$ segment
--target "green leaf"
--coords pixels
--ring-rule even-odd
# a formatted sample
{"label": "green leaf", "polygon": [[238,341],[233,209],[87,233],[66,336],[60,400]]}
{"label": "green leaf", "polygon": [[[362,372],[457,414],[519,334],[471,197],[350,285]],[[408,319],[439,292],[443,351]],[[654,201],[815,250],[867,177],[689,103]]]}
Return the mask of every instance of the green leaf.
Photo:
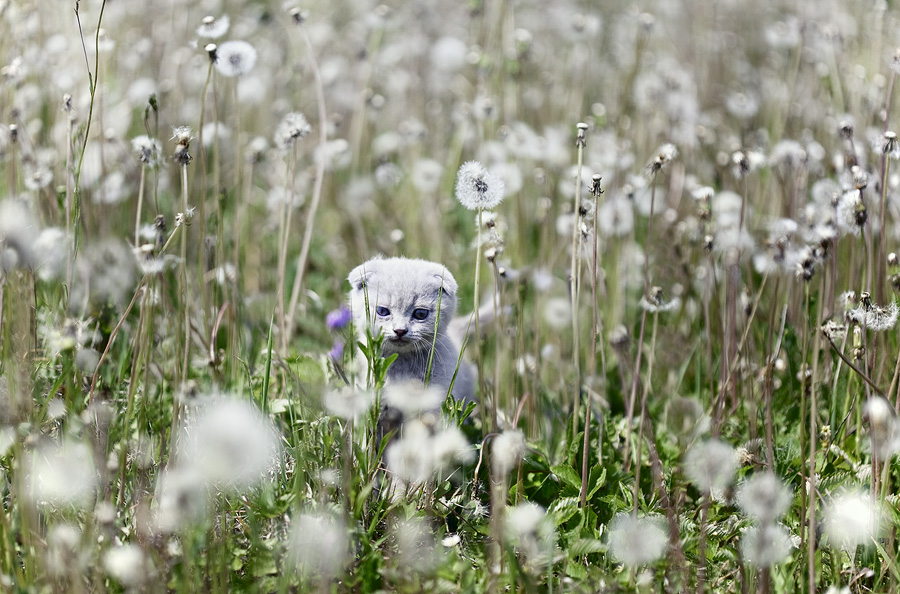
{"label": "green leaf", "polygon": [[579,492],[581,489],[581,480],[579,474],[574,469],[567,465],[558,465],[551,467],[551,470],[556,477],[565,485]]}
{"label": "green leaf", "polygon": [[569,544],[567,548],[568,553],[574,557],[590,554],[601,553],[605,553],[609,547],[599,539],[589,538],[579,538]]}

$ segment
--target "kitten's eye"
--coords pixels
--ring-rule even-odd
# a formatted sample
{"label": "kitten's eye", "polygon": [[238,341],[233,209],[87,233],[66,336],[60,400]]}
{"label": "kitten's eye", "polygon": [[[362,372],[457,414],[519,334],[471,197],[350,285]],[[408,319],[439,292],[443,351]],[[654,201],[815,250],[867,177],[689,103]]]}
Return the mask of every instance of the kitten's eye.
{"label": "kitten's eye", "polygon": [[390,315],[390,310],[385,307],[381,306],[377,306],[379,307],[376,307],[376,314],[381,317],[386,317]]}
{"label": "kitten's eye", "polygon": [[412,316],[416,320],[420,320],[418,321],[424,320],[428,317],[429,313],[430,313],[428,309],[419,308],[414,310]]}

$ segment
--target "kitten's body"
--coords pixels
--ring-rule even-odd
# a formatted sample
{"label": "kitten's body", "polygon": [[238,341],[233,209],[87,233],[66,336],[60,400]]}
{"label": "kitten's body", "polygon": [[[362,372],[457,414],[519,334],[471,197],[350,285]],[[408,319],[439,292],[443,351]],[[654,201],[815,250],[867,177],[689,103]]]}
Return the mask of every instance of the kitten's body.
{"label": "kitten's body", "polygon": [[352,285],[349,298],[355,324],[364,342],[367,328],[384,336],[381,356],[399,355],[387,371],[387,380],[390,384],[412,380],[425,381],[430,359],[431,363],[429,385],[447,391],[456,373],[452,394],[459,400],[474,401],[475,375],[470,365],[461,361],[457,372],[460,347],[448,331],[456,310],[457,284],[450,272],[442,265],[424,260],[401,258],[375,258],[359,266],[351,272],[348,279]]}

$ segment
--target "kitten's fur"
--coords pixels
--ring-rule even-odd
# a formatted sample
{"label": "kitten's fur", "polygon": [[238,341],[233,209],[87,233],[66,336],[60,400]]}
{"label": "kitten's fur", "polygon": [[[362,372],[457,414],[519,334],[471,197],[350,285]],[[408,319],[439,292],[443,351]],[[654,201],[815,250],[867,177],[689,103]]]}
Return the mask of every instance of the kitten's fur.
{"label": "kitten's fur", "polygon": [[456,311],[458,286],[452,275],[443,265],[419,259],[395,258],[374,258],[354,269],[347,278],[352,286],[349,296],[354,322],[363,342],[368,327],[376,334],[383,334],[382,357],[397,353],[398,357],[388,369],[387,382],[392,383],[413,380],[424,381],[433,345],[434,349],[429,385],[448,391],[455,372],[452,394],[459,400],[474,401],[475,374],[469,364],[461,362],[458,373],[459,346],[448,331]]}

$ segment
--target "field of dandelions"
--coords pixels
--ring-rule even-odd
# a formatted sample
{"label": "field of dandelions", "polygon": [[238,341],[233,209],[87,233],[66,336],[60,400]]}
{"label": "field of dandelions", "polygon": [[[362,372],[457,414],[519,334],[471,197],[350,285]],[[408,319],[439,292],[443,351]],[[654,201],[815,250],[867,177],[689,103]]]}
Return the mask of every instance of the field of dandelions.
{"label": "field of dandelions", "polygon": [[[853,0],[591,2],[522,0],[389,2],[245,0],[0,0],[0,590],[12,592],[899,592],[900,338],[897,324],[900,283],[900,92],[900,14],[894,2]],[[470,326],[465,358],[480,370],[477,408],[427,389],[387,389],[377,335],[359,341],[346,305],[348,271],[377,254],[443,262],[459,282],[460,315],[485,311],[478,333]],[[379,440],[375,424],[385,397],[407,414],[399,432]]]}

